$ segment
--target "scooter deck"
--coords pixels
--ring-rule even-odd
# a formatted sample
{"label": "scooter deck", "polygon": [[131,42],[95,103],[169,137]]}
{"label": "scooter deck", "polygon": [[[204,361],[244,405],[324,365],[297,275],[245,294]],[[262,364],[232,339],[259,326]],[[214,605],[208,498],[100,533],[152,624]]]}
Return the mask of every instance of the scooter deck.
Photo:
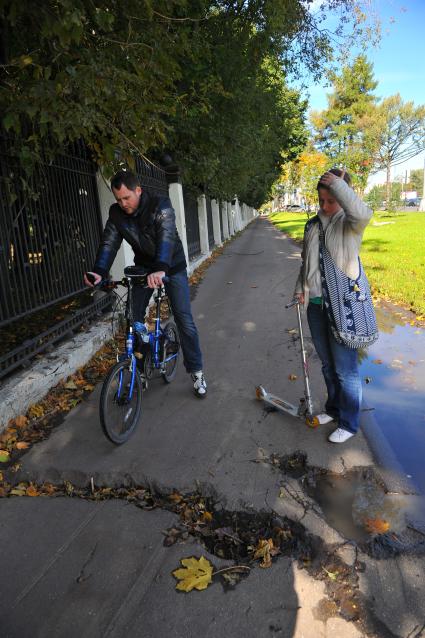
{"label": "scooter deck", "polygon": [[262,400],[267,404],[281,411],[288,413],[293,416],[299,417],[298,408],[292,404],[272,394],[267,392],[261,385],[256,388],[256,393],[257,399]]}
{"label": "scooter deck", "polygon": [[256,396],[258,400],[262,400],[269,406],[298,418],[303,419],[308,426],[313,428],[330,422],[332,419],[328,414],[319,414],[315,415],[306,413],[301,413],[298,407],[266,391],[261,385],[256,388]]}

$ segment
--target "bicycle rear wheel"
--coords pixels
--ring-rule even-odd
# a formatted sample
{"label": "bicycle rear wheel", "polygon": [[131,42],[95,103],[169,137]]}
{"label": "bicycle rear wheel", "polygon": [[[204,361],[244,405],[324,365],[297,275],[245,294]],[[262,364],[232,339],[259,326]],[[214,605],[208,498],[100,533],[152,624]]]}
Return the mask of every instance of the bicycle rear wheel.
{"label": "bicycle rear wheel", "polygon": [[[169,383],[173,380],[176,374],[178,362],[180,355],[180,346],[177,328],[173,321],[168,321],[163,328],[163,362],[164,360],[162,375],[164,382]],[[169,361],[165,361],[168,357],[172,357]]]}
{"label": "bicycle rear wheel", "polygon": [[116,363],[110,370],[103,384],[100,400],[100,420],[104,434],[114,443],[119,445],[127,441],[135,430],[141,413],[142,397],[142,387],[139,372],[135,371],[133,388],[131,388],[132,380],[131,359]]}

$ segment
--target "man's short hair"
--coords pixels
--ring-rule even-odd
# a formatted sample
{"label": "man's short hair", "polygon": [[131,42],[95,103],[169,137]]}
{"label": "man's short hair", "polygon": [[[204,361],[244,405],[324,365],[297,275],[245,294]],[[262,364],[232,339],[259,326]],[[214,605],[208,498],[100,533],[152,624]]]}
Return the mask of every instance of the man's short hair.
{"label": "man's short hair", "polygon": [[140,181],[137,175],[130,171],[120,170],[122,171],[117,172],[111,180],[111,189],[119,190],[123,185],[130,190],[134,191],[137,187],[141,187]]}

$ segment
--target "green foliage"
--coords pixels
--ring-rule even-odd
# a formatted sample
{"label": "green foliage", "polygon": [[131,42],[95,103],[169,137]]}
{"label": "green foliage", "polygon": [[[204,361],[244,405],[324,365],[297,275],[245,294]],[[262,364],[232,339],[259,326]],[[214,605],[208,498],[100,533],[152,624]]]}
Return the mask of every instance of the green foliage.
{"label": "green foliage", "polygon": [[125,0],[98,0],[95,4],[80,0],[46,0],[40,3],[2,0],[0,7],[3,65],[0,99],[3,127],[15,142],[12,150],[29,174],[41,160],[47,161],[68,143],[83,138],[92,150],[96,160],[112,172],[120,161],[130,162],[134,152],[158,158],[166,148],[183,167],[185,180],[228,198],[237,193],[254,206],[262,201],[279,171],[282,160],[295,156],[304,143],[303,104],[296,93],[286,87],[285,78],[288,71],[298,76],[305,67],[318,76],[331,57],[331,34],[320,28],[321,19],[330,10],[338,8],[343,25],[352,18],[361,30],[364,22],[352,0],[325,0],[318,12],[310,13],[309,0],[245,0]]}
{"label": "green foliage", "polygon": [[418,197],[422,197],[424,192],[424,169],[412,169],[410,172],[410,182],[408,185],[408,189],[412,190],[417,191]]}
{"label": "green foliage", "polygon": [[339,74],[335,73],[330,74],[330,79],[333,85],[333,91],[328,97],[328,108],[320,113],[313,113],[311,118],[314,130],[314,142],[318,149],[326,153],[330,157],[334,164],[346,167],[353,173],[354,183],[361,191],[365,188],[369,174],[373,166],[371,158],[375,143],[375,137],[370,135],[377,99],[373,92],[377,86],[377,82],[373,77],[373,68],[364,55],[357,56],[352,64],[344,66]]}

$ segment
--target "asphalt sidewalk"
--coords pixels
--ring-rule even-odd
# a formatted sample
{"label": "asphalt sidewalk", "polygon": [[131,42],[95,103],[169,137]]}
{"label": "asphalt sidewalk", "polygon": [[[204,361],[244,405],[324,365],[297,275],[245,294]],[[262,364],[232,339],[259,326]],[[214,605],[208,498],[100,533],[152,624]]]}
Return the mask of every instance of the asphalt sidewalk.
{"label": "asphalt sidewalk", "polygon": [[[15,480],[104,487],[147,486],[161,494],[194,492],[213,497],[218,509],[258,516],[272,512],[278,521],[289,520],[302,525],[313,546],[322,548],[316,555],[334,556],[340,574],[345,564],[352,575],[343,585],[333,571],[307,569],[293,555],[278,556],[270,569],[253,568],[249,576],[228,592],[216,581],[206,591],[178,594],[171,572],[179,566],[179,559],[192,555],[208,557],[217,569],[228,562],[204,549],[201,536],[190,535],[170,547],[164,547],[164,530],[179,524],[177,515],[164,509],[141,510],[121,499],[93,503],[76,498],[1,498],[0,540],[3,551],[0,609],[1,635],[5,638],[125,636],[146,638],[212,636],[260,638],[274,635],[299,638],[375,636],[422,636],[424,563],[417,547],[382,560],[362,552],[339,528],[305,489],[304,482],[284,471],[278,461],[297,452],[305,454],[306,467],[350,477],[357,468],[376,468],[376,462],[362,433],[341,446],[333,446],[325,441],[334,424],[312,430],[299,420],[281,413],[268,413],[254,395],[258,384],[296,404],[303,391],[295,310],[283,309],[291,297],[299,265],[299,248],[261,217],[249,225],[208,269],[192,304],[200,334],[208,383],[208,398],[200,401],[191,392],[190,380],[181,367],[174,382],[167,386],[160,379],[152,382],[144,397],[142,420],[132,440],[118,448],[104,439],[98,420],[99,387],[65,419],[47,440],[34,446],[23,458]],[[319,365],[306,329],[313,397],[319,411],[325,396]],[[348,586],[362,604],[363,614],[347,613]],[[398,524],[404,515],[404,502],[397,510]]]}

